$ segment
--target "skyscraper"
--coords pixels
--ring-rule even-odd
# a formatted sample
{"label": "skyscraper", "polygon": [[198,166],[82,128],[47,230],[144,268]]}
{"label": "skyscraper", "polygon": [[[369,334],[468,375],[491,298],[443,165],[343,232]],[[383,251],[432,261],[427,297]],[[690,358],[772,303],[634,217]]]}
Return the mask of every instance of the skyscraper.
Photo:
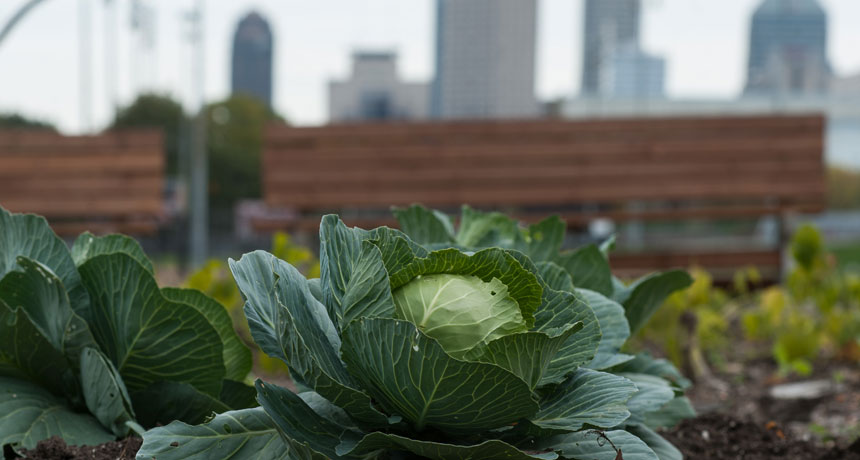
{"label": "skyscraper", "polygon": [[272,97],[272,55],[273,43],[271,31],[268,23],[259,13],[253,12],[248,14],[239,22],[234,36],[232,56],[232,94],[240,93],[253,96],[271,107]]}
{"label": "skyscraper", "polygon": [[619,49],[639,49],[640,23],[640,0],[585,0],[585,10],[584,45],[582,75],[582,93],[586,95],[595,95],[600,92],[601,82],[601,74],[606,67],[608,62]]}
{"label": "skyscraper", "polygon": [[436,49],[436,73],[433,85],[432,114],[439,118],[511,118],[536,116],[539,108],[534,93],[536,25],[536,0],[437,0]]}
{"label": "skyscraper", "polygon": [[816,0],[764,0],[753,14],[750,39],[747,83],[745,92],[749,94],[802,93],[820,93],[827,90],[831,76],[831,69],[826,55],[827,41],[827,17],[825,12]]}

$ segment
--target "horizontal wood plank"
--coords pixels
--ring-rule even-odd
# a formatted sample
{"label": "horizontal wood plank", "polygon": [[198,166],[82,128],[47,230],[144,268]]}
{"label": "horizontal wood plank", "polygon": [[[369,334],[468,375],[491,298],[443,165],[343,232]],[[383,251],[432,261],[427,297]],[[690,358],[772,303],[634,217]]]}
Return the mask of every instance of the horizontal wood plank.
{"label": "horizontal wood plank", "polygon": [[163,200],[165,160],[163,136],[160,131],[146,129],[111,132],[94,136],[68,136],[42,131],[0,130],[0,205],[11,211],[40,214],[56,225],[55,232],[66,235],[76,233],[83,228],[101,231],[118,231],[139,234],[152,234],[163,217]]}

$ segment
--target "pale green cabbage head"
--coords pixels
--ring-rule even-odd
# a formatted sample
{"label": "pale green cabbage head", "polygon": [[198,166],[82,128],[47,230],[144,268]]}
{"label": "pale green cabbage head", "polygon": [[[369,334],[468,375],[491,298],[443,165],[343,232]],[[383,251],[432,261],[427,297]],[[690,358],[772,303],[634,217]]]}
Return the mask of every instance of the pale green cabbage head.
{"label": "pale green cabbage head", "polygon": [[454,357],[461,358],[479,354],[485,345],[494,339],[513,333],[526,331],[527,327],[517,302],[509,295],[507,286],[496,278],[486,283],[476,276],[445,274],[421,275],[394,291],[395,317],[412,322],[425,334],[437,340],[446,352]]}

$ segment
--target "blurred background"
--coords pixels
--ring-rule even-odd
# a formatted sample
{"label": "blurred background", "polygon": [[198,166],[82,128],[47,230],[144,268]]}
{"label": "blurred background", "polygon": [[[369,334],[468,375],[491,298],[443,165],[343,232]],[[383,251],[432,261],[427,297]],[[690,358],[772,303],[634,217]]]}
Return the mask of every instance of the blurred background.
{"label": "blurred background", "polygon": [[[636,339],[637,345],[672,360],[697,382],[696,406],[787,421],[770,399],[750,407],[742,382],[770,385],[792,373],[854,384],[852,394],[839,390],[827,404],[797,412],[805,434],[831,440],[860,435],[860,391],[860,201],[860,0],[1,0],[0,5],[0,207],[43,215],[67,242],[83,231],[128,233],[137,237],[153,260],[160,284],[194,287],[214,297],[229,310],[242,337],[252,346],[239,295],[225,259],[264,248],[299,268],[309,278],[320,276],[317,233],[321,213],[338,212],[349,226],[396,225],[389,208],[420,202],[458,217],[462,203],[482,212],[502,211],[528,224],[555,213],[567,220],[566,249],[599,243],[614,271],[625,282],[657,269],[689,268],[695,284],[672,297]],[[284,375],[284,364],[255,352],[257,370]]]}
{"label": "blurred background", "polygon": [[[272,144],[266,126],[305,127],[362,123],[498,120],[566,120],[577,121],[821,114],[825,120],[821,149],[825,164],[826,210],[802,217],[815,223],[847,265],[860,260],[860,33],[860,3],[854,0],[412,0],[320,0],[313,2],[270,0],[5,0],[0,5],[0,127],[5,134],[6,178],[25,185],[0,187],[0,204],[14,211],[39,213],[68,230],[125,231],[140,236],[149,251],[176,265],[178,272],[200,266],[208,256],[235,255],[246,249],[267,245],[272,229],[296,230],[289,222],[296,209],[272,206],[264,196],[263,152]],[[573,227],[572,244],[593,241],[617,232],[621,249],[643,247],[679,237],[679,226],[596,218]],[[780,243],[783,223],[758,215],[742,224],[684,222],[684,237],[709,234],[690,243],[716,248],[740,244],[735,236]],[[123,157],[86,158],[74,166],[19,156],[27,145],[56,156],[66,149],[93,152],[85,139],[133,128],[155,128],[153,138],[126,137],[100,141],[106,156],[114,149],[129,152],[155,148],[163,160]],[[97,214],[78,224],[56,181],[40,183],[53,168],[64,177],[79,169],[81,176],[69,186],[90,189],[84,205]],[[137,206],[156,217],[153,224],[136,219],[117,226],[110,219]],[[114,194],[112,186],[135,191],[128,199],[109,205],[98,202]],[[153,168],[146,179],[120,172],[122,167]],[[295,231],[297,242],[313,246],[313,232]],[[35,130],[54,131],[52,141],[32,134]],[[140,197],[154,189],[159,194],[145,203]],[[95,170],[112,169],[97,183]],[[277,224],[253,225],[262,218]],[[348,206],[326,209],[349,213]],[[584,205],[562,211],[589,209]]]}

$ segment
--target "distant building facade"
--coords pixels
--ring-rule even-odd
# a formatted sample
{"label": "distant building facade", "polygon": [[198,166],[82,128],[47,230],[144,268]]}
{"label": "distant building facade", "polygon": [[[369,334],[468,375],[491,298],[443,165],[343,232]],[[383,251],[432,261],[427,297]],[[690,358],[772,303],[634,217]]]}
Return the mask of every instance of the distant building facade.
{"label": "distant building facade", "polygon": [[613,57],[619,49],[639,49],[640,41],[640,0],[585,0],[582,80],[581,87],[583,96],[597,95],[601,93],[601,80],[605,79],[602,75]]}
{"label": "distant building facade", "polygon": [[232,55],[231,86],[232,94],[244,94],[254,96],[271,108],[272,102],[272,75],[273,39],[269,24],[260,14],[253,12],[246,15],[239,23],[234,35]]}
{"label": "distant building facade", "polygon": [[661,57],[648,54],[632,43],[616,49],[602,66],[598,88],[598,94],[604,98],[627,99],[655,99],[664,97],[665,65],[665,60]]}
{"label": "distant building facade", "polygon": [[754,13],[751,26],[747,80],[745,95],[754,95],[790,93],[795,94],[811,94],[827,92],[832,75],[826,52],[827,46],[827,15],[817,0],[764,0]]}
{"label": "distant building facade", "polygon": [[353,55],[352,75],[346,80],[329,82],[329,122],[404,120],[426,119],[429,114],[429,100],[430,92],[429,85],[425,83],[404,82],[399,79],[397,71],[397,57],[395,53],[382,52],[358,52]]}
{"label": "distant building facade", "polygon": [[523,118],[536,116],[540,110],[534,94],[535,75],[536,14],[537,0],[437,0],[435,77],[432,89],[432,113],[434,117],[447,119],[490,118]]}

